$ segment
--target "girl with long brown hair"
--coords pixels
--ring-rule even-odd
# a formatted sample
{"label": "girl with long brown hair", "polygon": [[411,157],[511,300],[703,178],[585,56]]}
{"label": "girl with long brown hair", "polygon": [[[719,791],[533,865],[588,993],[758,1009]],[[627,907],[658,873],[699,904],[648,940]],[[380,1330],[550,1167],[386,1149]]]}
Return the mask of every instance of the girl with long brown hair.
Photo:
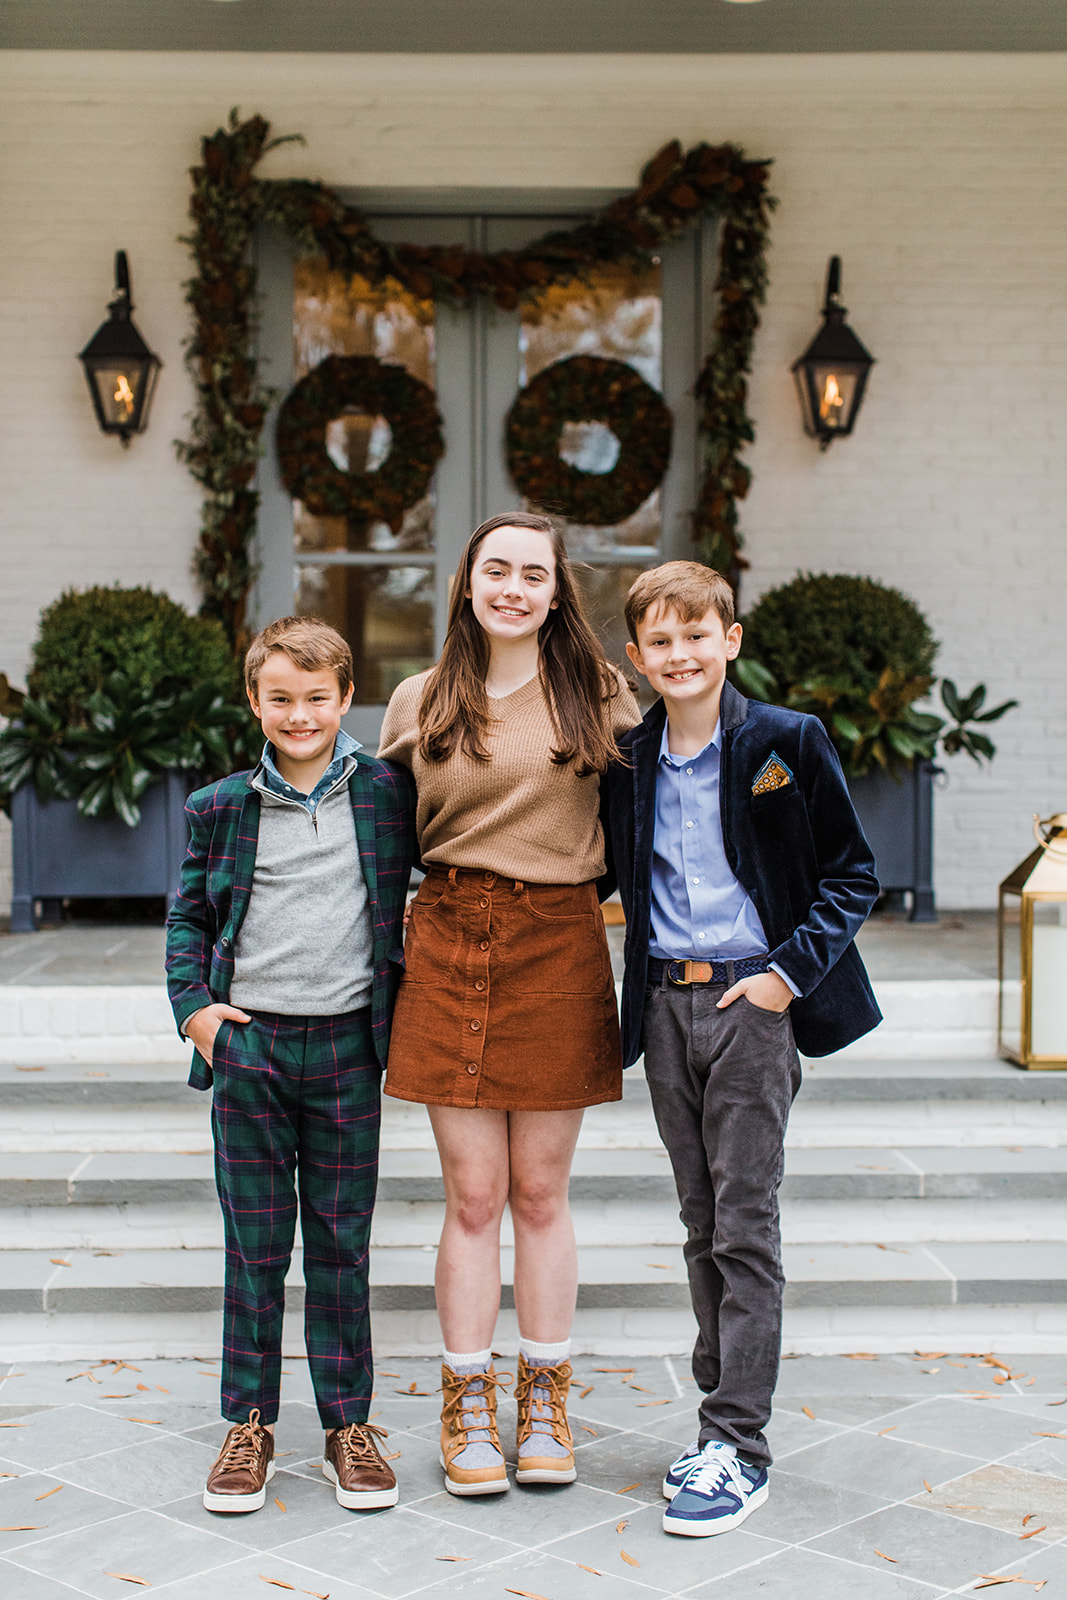
{"label": "girl with long brown hair", "polygon": [[446,1209],[434,1284],[444,1343],[441,1456],[447,1490],[460,1495],[495,1493],[509,1488],[496,1422],[496,1379],[489,1354],[500,1301],[500,1227],[505,1204],[510,1206],[515,1237],[514,1290],[519,1329],[517,1482],[568,1483],[577,1476],[565,1404],[570,1380],[569,1337],[577,1296],[577,1257],[567,1198],[571,1163],[585,1106],[621,1098],[621,1062],[614,987],[595,881],[605,868],[598,813],[599,775],[615,755],[615,737],[641,720],[623,676],[609,666],[585,617],[561,535],[549,518],[513,512],[483,522],[470,539],[453,588],[445,646],[437,666],[400,684],[388,705],[379,755],[410,766],[417,782],[419,847],[427,873],[413,904],[389,1058],[386,1094],[427,1104],[445,1179]]}

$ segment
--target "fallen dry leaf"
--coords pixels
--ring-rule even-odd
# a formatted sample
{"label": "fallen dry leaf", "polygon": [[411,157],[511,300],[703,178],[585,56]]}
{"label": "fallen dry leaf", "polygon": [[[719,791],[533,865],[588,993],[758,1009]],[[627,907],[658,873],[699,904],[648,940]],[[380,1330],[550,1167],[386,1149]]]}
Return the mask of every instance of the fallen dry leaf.
{"label": "fallen dry leaf", "polygon": [[62,1484],[57,1484],[55,1487],[35,1497],[35,1501],[40,1501],[53,1495],[61,1490],[65,1486]]}
{"label": "fallen dry leaf", "polygon": [[651,1393],[652,1391],[634,1383],[627,1385],[638,1392],[646,1393]]}
{"label": "fallen dry leaf", "polygon": [[283,1501],[279,1498],[275,1496],[274,1503],[282,1513],[287,1513],[287,1508]]}
{"label": "fallen dry leaf", "polygon": [[595,1386],[593,1384],[589,1384],[580,1390],[579,1395],[580,1399],[585,1398],[589,1393],[593,1392]]}
{"label": "fallen dry leaf", "polygon": [[878,1355],[873,1353],[857,1352],[846,1354],[845,1358],[853,1360],[874,1361],[879,1359]]}
{"label": "fallen dry leaf", "polygon": [[67,1260],[62,1258],[49,1258],[51,1263],[63,1267],[71,1267],[71,1263]]}
{"label": "fallen dry leaf", "polygon": [[1067,1433],[1063,1432],[1035,1432],[1033,1436],[1040,1437],[1046,1437],[1060,1439],[1067,1439]]}
{"label": "fallen dry leaf", "polygon": [[987,1391],[969,1390],[960,1390],[959,1393],[980,1399],[989,1399],[996,1398],[995,1394]]}
{"label": "fallen dry leaf", "polygon": [[[393,1378],[400,1378],[400,1374],[382,1369],[378,1369],[378,1376],[383,1376]],[[447,1558],[450,1559],[469,1559],[467,1558]]]}
{"label": "fallen dry leaf", "polygon": [[267,1577],[263,1575],[258,1575],[260,1580],[270,1585],[295,1592],[295,1586],[287,1582]]}
{"label": "fallen dry leaf", "polygon": [[148,1425],[162,1425],[162,1419],[149,1419],[141,1417],[132,1416],[125,1419],[136,1423]]}
{"label": "fallen dry leaf", "polygon": [[894,1425],[879,1431],[879,1436],[883,1436],[897,1430],[898,1425]]}
{"label": "fallen dry leaf", "polygon": [[132,1584],[146,1587],[151,1586],[148,1580],[138,1576],[109,1571],[104,1574]]}
{"label": "fallen dry leaf", "polygon": [[600,1367],[591,1370],[600,1373],[621,1373],[632,1374],[636,1369],[633,1367]]}
{"label": "fallen dry leaf", "polygon": [[504,1592],[521,1597],[521,1600],[547,1600],[547,1597],[535,1593],[530,1591],[524,1591],[510,1588],[506,1588]]}
{"label": "fallen dry leaf", "polygon": [[647,1267],[662,1270],[673,1270],[673,1266],[669,1264],[654,1262],[649,1262],[645,1264]]}
{"label": "fallen dry leaf", "polygon": [[0,1478],[15,1478],[19,1476],[19,1474],[5,1472],[0,1474]]}
{"label": "fallen dry leaf", "polygon": [[157,1384],[156,1387],[157,1390],[165,1394],[168,1394],[172,1391],[162,1386]]}
{"label": "fallen dry leaf", "polygon": [[1036,1377],[1032,1376],[1026,1382],[1025,1386],[1032,1386],[1036,1381]]}
{"label": "fallen dry leaf", "polygon": [[149,1386],[143,1383],[138,1382],[136,1386],[136,1390],[143,1392],[149,1392]]}
{"label": "fallen dry leaf", "polygon": [[13,1422],[9,1422],[5,1421],[0,1423],[0,1428],[23,1428],[29,1425]]}
{"label": "fallen dry leaf", "polygon": [[932,1493],[932,1488],[928,1481],[924,1477],[923,1481],[924,1487],[927,1492]]}
{"label": "fallen dry leaf", "polygon": [[1027,1523],[1033,1520],[1036,1514],[1031,1513],[1026,1515],[1022,1519],[1022,1525],[1025,1527]]}
{"label": "fallen dry leaf", "polygon": [[1018,1583],[1033,1587],[1039,1592],[1049,1580],[1034,1580],[1025,1578],[1021,1573],[1014,1575],[977,1575],[981,1581],[975,1583],[974,1588],[978,1589],[1006,1583]]}
{"label": "fallen dry leaf", "polygon": [[874,1553],[884,1560],[893,1564],[897,1564],[897,1558],[894,1558],[875,1548]]}
{"label": "fallen dry leaf", "polygon": [[15,1070],[24,1073],[31,1073],[42,1072],[46,1070],[44,1066],[16,1066]]}
{"label": "fallen dry leaf", "polygon": [[640,1487],[640,1481],[631,1483],[618,1491],[616,1493],[624,1494],[629,1492],[639,1487]]}
{"label": "fallen dry leaf", "polygon": [[1066,1398],[1056,1401],[1050,1402],[1046,1402],[1046,1405],[1054,1407],[1061,1406],[1067,1403],[1067,1396]]}
{"label": "fallen dry leaf", "polygon": [[669,1399],[662,1399],[660,1400],[641,1402],[636,1403],[638,1408],[642,1408],[660,1406],[672,1403]]}
{"label": "fallen dry leaf", "polygon": [[603,1576],[603,1573],[592,1567],[579,1562],[580,1563],[575,1563],[579,1568],[597,1576]]}
{"label": "fallen dry leaf", "polygon": [[915,1358],[921,1360],[937,1360],[945,1358],[948,1352],[943,1351],[929,1351],[923,1352],[915,1351]]}
{"label": "fallen dry leaf", "polygon": [[616,1526],[616,1533],[620,1535],[629,1524],[629,1519],[622,1519]]}
{"label": "fallen dry leaf", "polygon": [[106,1394],[100,1398],[109,1399],[129,1398],[132,1397],[132,1392],[125,1392],[123,1393],[118,1393]]}
{"label": "fallen dry leaf", "polygon": [[392,1453],[383,1455],[382,1460],[389,1461],[401,1458],[402,1452],[398,1450]]}
{"label": "fallen dry leaf", "polygon": [[432,1391],[419,1391],[413,1383],[408,1389],[398,1389],[393,1392],[406,1396],[425,1397],[432,1397]]}
{"label": "fallen dry leaf", "polygon": [[997,1368],[1010,1373],[1011,1369],[1010,1364],[1000,1360],[990,1353],[983,1358],[983,1364],[989,1366]]}
{"label": "fallen dry leaf", "polygon": [[940,1367],[934,1367],[930,1368],[926,1368],[922,1369],[925,1374],[930,1375],[936,1374],[941,1370]]}
{"label": "fallen dry leaf", "polygon": [[0,1527],[0,1532],[15,1531],[37,1531],[48,1525],[9,1525]]}
{"label": "fallen dry leaf", "polygon": [[469,1561],[474,1558],[451,1555],[443,1555],[433,1558],[438,1561],[453,1563],[464,1563]]}
{"label": "fallen dry leaf", "polygon": [[302,1590],[301,1592],[306,1595],[313,1597],[313,1600],[329,1600],[329,1592],[324,1593],[316,1591]]}
{"label": "fallen dry leaf", "polygon": [[815,1420],[815,1414],[809,1407],[805,1406],[801,1408],[803,1413],[811,1420]]}
{"label": "fallen dry leaf", "polygon": [[1021,1540],[1026,1540],[1034,1537],[1040,1533],[1046,1531],[1047,1525],[1043,1525],[1027,1532],[1019,1536]]}
{"label": "fallen dry leaf", "polygon": [[583,1430],[595,1437],[599,1436],[598,1435],[596,1430],[586,1425],[581,1425]]}
{"label": "fallen dry leaf", "polygon": [[640,1566],[639,1560],[638,1561],[623,1550],[620,1550],[621,1559],[630,1566],[636,1568]]}

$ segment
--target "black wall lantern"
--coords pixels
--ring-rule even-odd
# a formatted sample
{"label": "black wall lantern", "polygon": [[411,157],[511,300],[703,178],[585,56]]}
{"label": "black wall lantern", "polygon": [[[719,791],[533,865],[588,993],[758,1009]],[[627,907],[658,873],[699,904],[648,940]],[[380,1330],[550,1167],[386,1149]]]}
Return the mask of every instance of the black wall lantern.
{"label": "black wall lantern", "polygon": [[115,259],[115,297],[109,304],[109,320],[102,325],[79,355],[84,367],[99,426],[106,434],[117,434],[126,448],[132,434],[145,431],[161,362],[146,344],[131,319],[132,309],[129,270],[125,251],[117,251]]}
{"label": "black wall lantern", "polygon": [[875,360],[845,322],[846,309],[840,298],[841,263],[839,256],[833,256],[829,264],[822,327],[808,348],[792,367],[799,392],[806,434],[819,440],[821,449],[826,450],[833,439],[851,434],[862,401],[868,375]]}

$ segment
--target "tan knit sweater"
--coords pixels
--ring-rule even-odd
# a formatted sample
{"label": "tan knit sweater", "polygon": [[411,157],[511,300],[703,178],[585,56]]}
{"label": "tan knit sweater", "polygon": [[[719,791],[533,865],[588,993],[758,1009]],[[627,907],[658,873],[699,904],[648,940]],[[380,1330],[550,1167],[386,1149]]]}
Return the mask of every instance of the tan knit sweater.
{"label": "tan knit sweater", "polygon": [[[446,761],[426,762],[418,752],[418,712],[429,671],[403,681],[392,695],[383,723],[379,756],[408,766],[415,777],[418,795],[417,830],[423,863],[479,869],[534,883],[572,884],[588,881],[604,872],[603,833],[598,819],[599,775],[577,777],[573,763],[557,765],[550,760],[556,737],[542,687],[537,677],[507,696],[490,700],[491,721],[485,743],[491,759],[479,762],[457,749]],[[641,720],[638,704],[620,676],[620,694],[611,702],[613,727],[618,736]]]}

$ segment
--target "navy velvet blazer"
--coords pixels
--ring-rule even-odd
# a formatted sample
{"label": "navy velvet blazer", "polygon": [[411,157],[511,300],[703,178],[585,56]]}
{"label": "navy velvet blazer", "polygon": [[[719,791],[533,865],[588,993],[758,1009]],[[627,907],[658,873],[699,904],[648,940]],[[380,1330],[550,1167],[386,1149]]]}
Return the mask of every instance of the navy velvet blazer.
{"label": "navy velvet blazer", "polygon": [[[722,730],[720,798],[723,837],[729,866],[754,903],[767,936],[770,958],[780,963],[801,993],[790,1008],[797,1046],[803,1054],[818,1057],[837,1051],[875,1027],[882,1017],[853,940],[879,894],[873,857],[855,814],[839,761],[818,718],[747,699],[725,682],[720,707]],[[618,882],[627,922],[622,1009],[623,1061],[628,1066],[639,1056],[648,960],[656,777],[666,709],[660,700],[637,727],[618,739],[632,766],[614,765],[602,780],[602,805],[608,849],[608,877]],[[777,757],[779,786],[754,794],[759,774]]]}

